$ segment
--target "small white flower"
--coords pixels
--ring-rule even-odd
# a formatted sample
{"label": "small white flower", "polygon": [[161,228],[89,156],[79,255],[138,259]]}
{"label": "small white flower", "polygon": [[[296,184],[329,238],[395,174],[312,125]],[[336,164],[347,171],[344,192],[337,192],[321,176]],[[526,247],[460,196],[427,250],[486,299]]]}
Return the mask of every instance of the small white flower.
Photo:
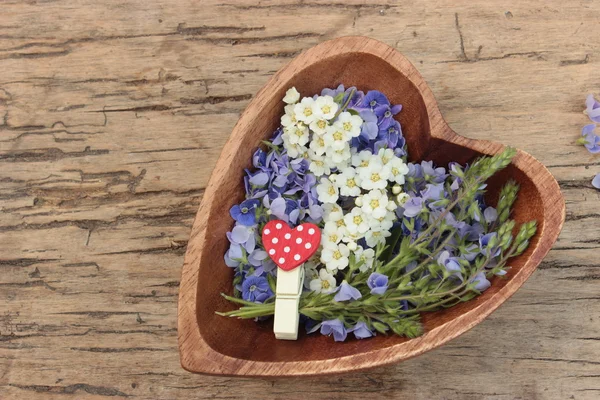
{"label": "small white flower", "polygon": [[370,151],[364,150],[358,153],[354,153],[351,160],[352,166],[357,167],[368,167],[370,163],[373,158],[373,154]]}
{"label": "small white flower", "polygon": [[362,196],[362,210],[366,213],[377,219],[385,217],[387,212],[388,198],[385,192],[381,190],[372,190]]}
{"label": "small white flower", "polygon": [[365,234],[365,238],[366,242],[369,247],[376,247],[380,243],[385,243],[387,237],[391,236],[391,233],[387,230],[377,230],[369,229]]}
{"label": "small white flower", "polygon": [[328,294],[332,293],[337,289],[335,277],[324,268],[322,268],[319,272],[318,278],[314,279],[310,282],[310,289],[317,293],[321,293]]}
{"label": "small white flower", "polygon": [[330,159],[322,155],[318,155],[312,150],[308,150],[308,158],[310,162],[309,165],[309,170],[314,173],[316,177],[324,175],[330,175],[331,170],[334,166]]}
{"label": "small white flower", "polygon": [[396,157],[393,150],[388,148],[384,149],[383,148],[379,150],[377,155],[380,159],[384,165],[386,164]]}
{"label": "small white flower", "polygon": [[354,251],[355,258],[356,262],[362,262],[359,268],[359,271],[363,272],[367,270],[372,268],[375,256],[375,252],[372,248],[364,249],[359,246],[357,250]]}
{"label": "small white flower", "polygon": [[369,162],[368,167],[361,167],[357,168],[361,179],[361,187],[366,190],[379,189],[385,189],[387,185],[387,181],[390,174],[390,169],[388,165],[384,165],[379,158],[373,157]]}
{"label": "small white flower", "polygon": [[340,194],[344,196],[348,196],[355,197],[359,196],[361,192],[360,185],[360,178],[357,174],[355,169],[351,167],[346,167],[348,168],[343,169],[341,173],[337,175],[335,183],[340,190]]}
{"label": "small white flower", "polygon": [[336,203],[339,197],[339,193],[337,188],[327,177],[322,177],[319,184],[317,186],[317,190],[318,200],[322,203]]}
{"label": "small white flower", "polygon": [[329,120],[333,118],[338,110],[339,106],[338,105],[331,96],[325,95],[327,96],[319,96],[315,101],[313,106],[313,110],[314,114],[327,120]]}
{"label": "small white flower", "polygon": [[361,129],[363,122],[362,118],[356,115],[353,115],[348,112],[342,112],[338,117],[337,122],[341,124],[344,131],[348,133],[352,137],[357,137],[360,135]]}
{"label": "small white flower", "polygon": [[302,146],[306,145],[309,141],[309,128],[302,124],[296,124],[298,125],[290,126],[284,130],[287,135],[288,135],[288,139],[290,144],[297,144]]}
{"label": "small white flower", "polygon": [[300,94],[296,89],[294,86],[286,91],[286,94],[283,100],[285,103],[290,104],[297,103],[300,98]]}
{"label": "small white flower", "polygon": [[398,157],[394,157],[389,161],[390,173],[389,180],[398,184],[405,184],[405,176],[408,174],[409,170],[408,166],[404,163],[402,159]]}
{"label": "small white flower", "polygon": [[347,146],[350,139],[351,139],[347,132],[344,131],[340,124],[336,122],[335,124],[327,127],[326,132],[323,137],[327,146],[335,150],[339,150],[343,149]]}
{"label": "small white flower", "polygon": [[329,125],[326,119],[319,117],[310,123],[309,127],[315,134],[320,136],[325,134]]}
{"label": "small white flower", "polygon": [[324,155],[327,149],[323,136],[313,135],[313,137],[310,143],[309,147],[316,155],[320,156]]}
{"label": "small white flower", "polygon": [[321,262],[325,264],[326,268],[330,271],[335,271],[344,269],[348,266],[349,262],[349,258],[350,251],[345,244],[339,244],[334,248],[324,248],[321,253]]}
{"label": "small white flower", "polygon": [[321,243],[323,248],[327,248],[336,247],[339,242],[340,242],[347,232],[345,225],[338,226],[337,222],[331,221],[325,222],[325,224],[321,238]]}
{"label": "small white flower", "polygon": [[349,213],[344,216],[344,221],[349,234],[350,235],[364,235],[369,229],[369,216],[365,215],[361,208],[355,207]]}
{"label": "small white flower", "polygon": [[299,104],[294,105],[294,113],[297,120],[303,122],[308,125],[315,120],[316,116],[313,112],[313,108],[314,100],[309,97],[304,97]]}
{"label": "small white flower", "polygon": [[286,150],[289,157],[293,158],[304,157],[304,158],[308,157],[308,149],[304,146],[298,144],[294,144],[290,143],[289,136],[285,131],[282,135],[283,145]]}
{"label": "small white flower", "polygon": [[295,117],[295,115],[293,109],[294,106],[291,104],[284,106],[285,113],[281,118],[281,123],[284,128],[290,127],[296,125],[298,122]]}
{"label": "small white flower", "polygon": [[326,155],[337,168],[340,169],[347,167],[351,156],[350,150],[350,146],[347,141],[342,149],[335,149],[328,147],[326,151]]}
{"label": "small white flower", "polygon": [[341,207],[337,204],[333,203],[323,204],[323,218],[326,222],[329,221],[338,222],[336,221],[343,220],[343,211]]}

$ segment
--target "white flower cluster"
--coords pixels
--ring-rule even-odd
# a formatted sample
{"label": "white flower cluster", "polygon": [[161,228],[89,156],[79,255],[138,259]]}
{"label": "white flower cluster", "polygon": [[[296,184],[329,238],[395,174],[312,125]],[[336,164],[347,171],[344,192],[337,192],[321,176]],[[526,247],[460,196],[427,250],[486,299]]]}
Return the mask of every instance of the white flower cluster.
{"label": "white flower cluster", "polygon": [[[304,157],[309,161],[309,168],[320,181],[316,188],[318,197],[324,208],[320,261],[326,268],[316,272],[315,261],[311,262],[306,275],[310,277],[310,289],[317,292],[330,293],[336,289],[333,274],[348,267],[352,253],[356,262],[361,262],[360,270],[364,271],[372,267],[375,255],[373,248],[382,243],[391,235],[390,230],[396,217],[394,212],[398,206],[394,200],[394,194],[388,192],[388,186],[395,186],[395,191],[403,184],[408,168],[401,158],[397,157],[392,149],[380,149],[376,155],[367,150],[358,152],[350,146],[351,139],[360,135],[363,119],[346,111],[338,112],[340,107],[331,96],[307,97],[300,100],[300,95],[294,87],[287,91],[284,102],[288,103],[281,121],[283,128],[283,144],[291,158]],[[354,199],[354,207],[346,213],[338,203],[341,197]],[[356,243],[363,237],[368,247],[364,248]]]}

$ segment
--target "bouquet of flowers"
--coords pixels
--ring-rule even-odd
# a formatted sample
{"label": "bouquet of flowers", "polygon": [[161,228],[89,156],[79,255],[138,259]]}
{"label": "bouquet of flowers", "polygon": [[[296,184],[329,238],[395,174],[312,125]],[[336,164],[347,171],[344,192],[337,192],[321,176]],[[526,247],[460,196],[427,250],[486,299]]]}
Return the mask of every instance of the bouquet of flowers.
{"label": "bouquet of flowers", "polygon": [[231,244],[225,256],[226,265],[234,269],[234,296],[223,296],[242,307],[219,315],[261,320],[274,314],[277,267],[266,251],[261,238],[262,229],[270,220],[279,219],[293,227],[306,222],[314,223],[321,229],[321,245],[313,257],[304,264],[304,288],[299,301],[299,313],[307,331],[333,336],[336,341],[344,341],[349,333],[360,339],[391,332],[412,338],[423,333],[419,314],[468,301],[490,287],[490,277],[506,275],[509,259],[524,252],[537,228],[534,220],[517,227],[510,217],[512,206],[517,197],[518,185],[510,180],[501,190],[496,208],[485,205],[484,196],[487,179],[510,163],[516,151],[510,147],[496,156],[479,158],[469,165],[449,164],[446,168],[429,161],[407,163],[407,150],[400,123],[394,117],[403,110],[401,105],[392,105],[384,94],[375,90],[366,92],[340,85],[337,89],[324,89],[320,95],[302,98],[295,88],[289,89],[283,99],[286,104],[280,127],[253,155],[253,170],[247,170],[244,180],[246,199],[229,211],[236,224],[227,236]]}

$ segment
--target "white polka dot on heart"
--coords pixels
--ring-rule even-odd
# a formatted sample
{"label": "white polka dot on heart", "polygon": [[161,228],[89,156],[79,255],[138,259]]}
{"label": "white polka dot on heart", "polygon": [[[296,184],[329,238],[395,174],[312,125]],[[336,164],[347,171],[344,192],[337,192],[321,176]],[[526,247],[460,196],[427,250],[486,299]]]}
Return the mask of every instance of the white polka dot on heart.
{"label": "white polka dot on heart", "polygon": [[273,245],[274,244],[278,243],[278,239],[277,238],[273,238],[272,241]]}
{"label": "white polka dot on heart", "polygon": [[299,226],[295,229],[298,229],[296,230],[300,232],[303,231],[303,226],[299,225],[301,226]]}
{"label": "white polka dot on heart", "polygon": [[285,263],[285,259],[283,258],[279,258],[279,263],[281,264]]}
{"label": "white polka dot on heart", "polygon": [[312,247],[311,243],[306,243],[305,246],[306,249],[310,249]]}
{"label": "white polka dot on heart", "polygon": [[301,238],[297,238],[296,241],[297,244],[301,244],[302,243],[302,239]]}
{"label": "white polka dot on heart", "polygon": [[268,229],[266,229],[263,231],[264,235],[269,235],[270,234],[270,230]]}
{"label": "white polka dot on heart", "polygon": [[297,261],[301,259],[299,258],[301,258],[299,254],[296,254],[294,257],[294,259]]}
{"label": "white polka dot on heart", "polygon": [[291,234],[290,233],[286,233],[284,237],[289,240],[291,238]]}
{"label": "white polka dot on heart", "polygon": [[275,253],[275,251],[276,250],[273,249],[269,250],[269,254],[272,255],[276,254]]}
{"label": "white polka dot on heart", "polygon": [[316,231],[312,228],[310,228],[308,232],[310,235],[313,235],[315,232]]}
{"label": "white polka dot on heart", "polygon": [[284,248],[284,252],[289,253],[290,251],[290,247],[285,246],[287,247]]}
{"label": "white polka dot on heart", "polygon": [[277,223],[276,226],[277,229],[281,229],[282,228],[282,224],[281,223]]}

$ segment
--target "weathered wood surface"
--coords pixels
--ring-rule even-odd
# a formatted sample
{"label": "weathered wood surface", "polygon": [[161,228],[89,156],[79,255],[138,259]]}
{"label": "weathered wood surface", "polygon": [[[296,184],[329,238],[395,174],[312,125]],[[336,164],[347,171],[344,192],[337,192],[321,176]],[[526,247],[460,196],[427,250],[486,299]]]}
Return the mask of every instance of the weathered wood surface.
{"label": "weathered wood surface", "polygon": [[[600,159],[573,144],[587,120],[581,113],[585,93],[600,92],[598,50],[600,3],[588,1],[484,1],[438,2],[434,1],[361,3],[349,1],[262,2],[126,1],[3,2],[0,9],[0,355],[0,398],[54,399],[117,398],[351,398],[376,397],[430,399],[596,399],[600,394],[600,316],[598,238],[600,194],[589,182],[600,169]],[[411,59],[429,83],[449,124],[458,132],[471,138],[489,138],[524,149],[547,165],[561,184],[567,203],[567,221],[559,241],[538,270],[512,299],[476,328],[442,348],[401,364],[358,374],[316,379],[275,381],[194,376],[179,368],[176,334],[176,302],[183,255],[194,216],[212,168],[241,111],[270,75],[300,51],[324,40],[348,34],[370,36],[394,46]]]}

